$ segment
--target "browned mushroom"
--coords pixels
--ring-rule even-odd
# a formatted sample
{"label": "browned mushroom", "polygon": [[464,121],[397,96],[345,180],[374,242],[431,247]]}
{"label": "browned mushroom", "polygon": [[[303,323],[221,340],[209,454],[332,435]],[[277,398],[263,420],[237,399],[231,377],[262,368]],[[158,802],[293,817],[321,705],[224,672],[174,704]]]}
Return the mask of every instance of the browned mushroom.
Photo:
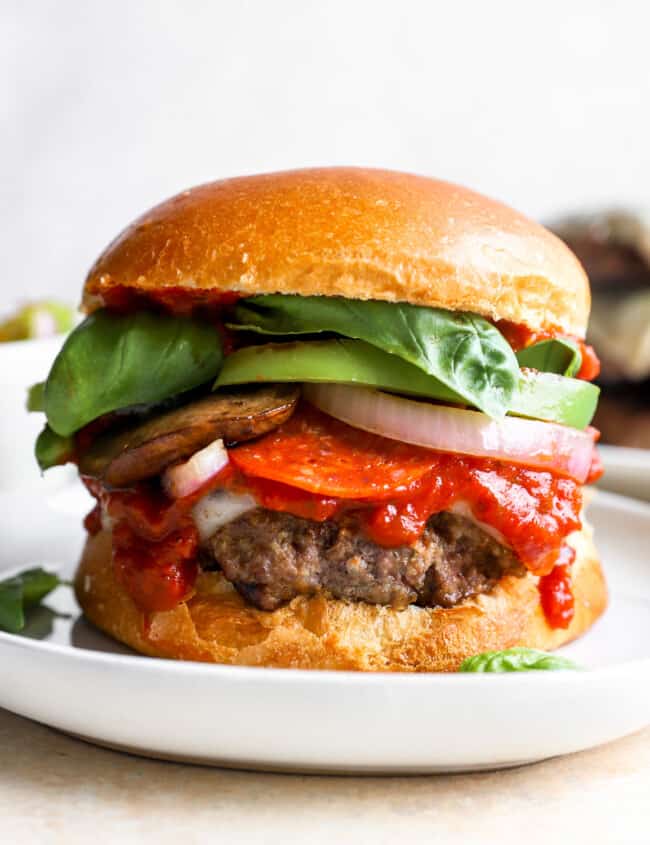
{"label": "browned mushroom", "polygon": [[271,431],[289,418],[298,402],[299,389],[291,385],[267,385],[257,388],[215,393],[117,432],[102,434],[94,440],[87,451],[79,457],[80,474],[99,478],[111,486],[120,487],[160,474],[170,464],[185,459],[217,438],[232,442],[248,440]]}

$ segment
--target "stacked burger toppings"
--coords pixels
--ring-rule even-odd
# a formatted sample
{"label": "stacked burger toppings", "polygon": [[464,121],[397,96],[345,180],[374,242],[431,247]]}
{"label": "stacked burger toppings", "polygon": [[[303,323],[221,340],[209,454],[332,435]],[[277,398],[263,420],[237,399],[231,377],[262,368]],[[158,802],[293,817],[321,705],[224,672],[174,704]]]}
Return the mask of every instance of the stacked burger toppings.
{"label": "stacked burger toppings", "polygon": [[[582,487],[600,473],[591,421],[598,401],[597,358],[582,340],[589,293],[579,264],[551,235],[508,209],[448,184],[401,174],[342,169],[296,172],[215,183],[165,203],[124,232],[91,270],[85,292],[86,319],[69,337],[44,384],[32,390],[31,404],[48,418],[35,450],[42,468],[73,460],[98,505],[85,521],[90,537],[78,584],[79,600],[92,621],[143,651],[178,657],[197,655],[154,634],[159,620],[186,607],[202,642],[220,614],[237,612],[242,643],[199,656],[224,662],[418,669],[453,665],[463,650],[427,658],[388,658],[357,666],[347,645],[333,644],[321,609],[378,607],[393,615],[425,613],[418,624],[448,624],[445,613],[458,607],[485,607],[518,581],[535,591],[512,613],[543,627],[553,644],[580,633],[605,606],[601,575],[598,596],[574,598],[572,570],[582,529]],[[242,632],[253,619],[269,631],[282,617],[287,656],[260,657]],[[139,621],[135,633],[104,608],[119,591],[122,611]],[[316,644],[296,646],[295,619],[330,657],[315,658]],[[527,621],[507,636],[500,632],[498,646],[518,644]],[[306,622],[320,607],[321,623]]]}

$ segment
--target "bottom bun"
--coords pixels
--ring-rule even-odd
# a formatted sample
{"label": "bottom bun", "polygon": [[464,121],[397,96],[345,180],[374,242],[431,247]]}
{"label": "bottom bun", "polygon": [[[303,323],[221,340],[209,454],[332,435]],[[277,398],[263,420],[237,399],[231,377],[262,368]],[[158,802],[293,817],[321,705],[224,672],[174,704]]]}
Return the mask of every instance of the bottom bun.
{"label": "bottom bun", "polygon": [[87,540],[76,579],[76,596],[87,618],[103,631],[140,652],[150,656],[238,665],[312,669],[379,671],[455,671],[464,658],[486,651],[518,646],[554,649],[584,633],[603,612],[607,603],[607,588],[588,526],[569,538],[577,553],[572,575],[576,614],[568,629],[553,629],[547,623],[540,605],[536,578],[505,576],[491,592],[449,609],[411,606],[404,610],[364,603],[350,603],[320,595],[296,598],[275,612],[265,612],[248,605],[221,573],[207,572],[199,576],[193,596],[170,611],[152,613],[146,618],[115,579],[111,562],[112,540],[110,532],[103,531]]}

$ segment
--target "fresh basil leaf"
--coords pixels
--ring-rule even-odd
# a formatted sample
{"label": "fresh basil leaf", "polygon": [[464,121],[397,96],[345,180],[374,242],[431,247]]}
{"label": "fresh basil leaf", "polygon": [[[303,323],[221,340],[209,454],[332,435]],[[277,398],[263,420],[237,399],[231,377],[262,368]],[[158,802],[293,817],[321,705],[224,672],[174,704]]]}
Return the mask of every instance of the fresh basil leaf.
{"label": "fresh basil leaf", "polygon": [[19,578],[13,578],[0,583],[0,630],[12,633],[18,633],[24,626],[25,622],[23,604],[23,590],[22,583]]}
{"label": "fresh basil leaf", "polygon": [[[302,382],[360,384],[399,394],[424,397],[451,404],[463,403],[463,399],[435,378],[397,356],[389,354],[362,341],[339,338],[327,340],[314,340],[264,344],[238,349],[226,357],[214,388],[241,384],[265,382]],[[559,423],[581,429],[590,423],[596,408],[599,388],[587,382],[530,370],[521,374],[520,385],[508,408],[510,414]]]}
{"label": "fresh basil leaf", "polygon": [[62,583],[59,577],[55,574],[39,568],[23,571],[19,576],[22,580],[23,588],[23,603],[25,608],[29,608],[38,604],[51,592]]}
{"label": "fresh basil leaf", "polygon": [[579,372],[582,362],[582,357],[579,347],[573,342],[567,339],[557,338],[538,342],[517,352],[516,356],[520,366],[538,370],[542,372],[554,373],[568,377],[573,377]]}
{"label": "fresh basil leaf", "polygon": [[35,456],[41,470],[43,471],[54,466],[64,464],[70,460],[74,451],[74,441],[72,437],[63,437],[57,434],[47,425],[46,425],[37,438],[35,446]]}
{"label": "fresh basil leaf", "polygon": [[87,317],[69,336],[53,365],[45,385],[45,410],[50,427],[61,436],[70,435],[103,414],[133,405],[155,403],[203,384],[214,378],[222,362],[222,349],[217,331],[207,323],[187,318],[141,311],[123,315],[100,310]]}
{"label": "fresh basil leaf", "polygon": [[31,386],[28,390],[28,395],[26,405],[28,412],[44,412],[45,408],[44,401],[44,396],[45,382],[40,382]]}
{"label": "fresh basil leaf", "polygon": [[580,670],[579,666],[568,658],[535,649],[517,647],[499,651],[487,652],[465,659],[459,668],[459,672],[500,672],[574,670]]}
{"label": "fresh basil leaf", "polygon": [[19,633],[25,625],[24,610],[39,604],[47,595],[64,582],[56,575],[39,568],[35,568],[0,582],[0,630],[6,631],[10,633]]}
{"label": "fresh basil leaf", "polygon": [[257,296],[240,301],[235,309],[232,327],[266,334],[287,335],[333,332],[345,337],[361,340],[411,363],[439,381],[465,401],[493,417],[502,417],[517,389],[519,377],[519,367],[512,349],[499,331],[486,320],[474,314],[415,306],[410,304],[352,300],[336,297],[278,295]]}

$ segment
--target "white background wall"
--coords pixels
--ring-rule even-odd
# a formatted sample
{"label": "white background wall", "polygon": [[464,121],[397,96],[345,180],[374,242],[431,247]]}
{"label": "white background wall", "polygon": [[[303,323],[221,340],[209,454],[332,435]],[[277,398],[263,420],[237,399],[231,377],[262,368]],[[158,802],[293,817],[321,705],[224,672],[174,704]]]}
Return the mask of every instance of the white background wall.
{"label": "white background wall", "polygon": [[418,171],[459,181],[498,197],[536,217],[605,202],[650,204],[650,6],[644,0],[537,2],[391,0],[278,0],[194,2],[0,0],[0,313],[23,298],[52,293],[75,302],[87,267],[110,238],[144,208],[189,185],[228,175],[317,164],[364,164]]}

